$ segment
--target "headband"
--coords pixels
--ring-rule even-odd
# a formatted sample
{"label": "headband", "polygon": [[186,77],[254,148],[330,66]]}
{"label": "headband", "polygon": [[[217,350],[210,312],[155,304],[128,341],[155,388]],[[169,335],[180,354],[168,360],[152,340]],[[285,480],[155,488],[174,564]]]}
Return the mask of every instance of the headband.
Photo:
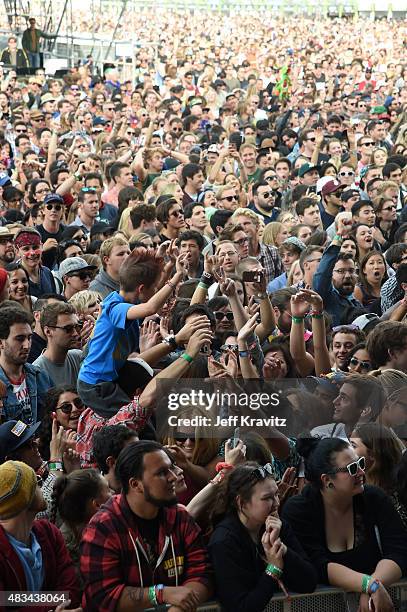
{"label": "headband", "polygon": [[41,238],[39,234],[28,232],[23,231],[17,235],[14,242],[17,247],[25,246],[30,245],[36,246],[40,246],[41,242]]}

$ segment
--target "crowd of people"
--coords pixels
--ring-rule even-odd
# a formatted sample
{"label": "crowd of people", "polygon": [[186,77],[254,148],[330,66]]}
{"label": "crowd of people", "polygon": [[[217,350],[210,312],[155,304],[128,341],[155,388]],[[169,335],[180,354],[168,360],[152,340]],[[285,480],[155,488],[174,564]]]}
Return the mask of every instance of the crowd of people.
{"label": "crowd of people", "polygon": [[[309,27],[309,21],[271,23],[251,15],[257,29],[209,15],[205,22],[170,12],[146,25],[149,11],[140,11],[139,32],[161,42],[157,54],[147,46],[138,52],[134,81],[123,81],[116,66],[107,66],[103,78],[92,71],[91,58],[59,80],[40,69],[27,79],[0,67],[0,590],[14,597],[0,606],[37,605],[43,610],[101,612],[158,609],[165,604],[170,612],[193,612],[206,601],[217,600],[227,612],[261,612],[275,594],[311,593],[320,585],[330,585],[355,594],[360,612],[398,610],[389,587],[407,575],[407,104],[406,23],[326,20]],[[261,394],[280,398],[257,427],[247,426],[240,402],[207,406],[192,390],[224,390],[250,401]],[[173,423],[170,399],[183,397]]]}

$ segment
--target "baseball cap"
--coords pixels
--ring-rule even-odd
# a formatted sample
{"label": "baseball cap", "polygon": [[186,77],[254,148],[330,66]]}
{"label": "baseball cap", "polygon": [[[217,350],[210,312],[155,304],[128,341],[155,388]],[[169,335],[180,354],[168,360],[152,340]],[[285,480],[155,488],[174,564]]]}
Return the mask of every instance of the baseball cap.
{"label": "baseball cap", "polygon": [[11,181],[9,176],[7,172],[1,172],[0,175],[0,186],[2,187],[8,184],[11,184]]}
{"label": "baseball cap", "polygon": [[46,103],[51,101],[55,101],[56,99],[51,93],[47,93],[41,97],[41,105],[42,105]]}
{"label": "baseball cap", "polygon": [[324,176],[320,178],[319,178],[316,184],[316,192],[317,194],[321,193],[322,189],[324,185],[332,180],[332,177],[330,176]]}
{"label": "baseball cap", "polygon": [[318,167],[309,163],[305,163],[299,168],[298,175],[300,177],[302,177],[307,173],[314,170],[317,170],[319,174],[319,172]]}
{"label": "baseball cap", "polygon": [[337,394],[339,387],[344,381],[346,377],[346,373],[339,371],[327,374],[319,377],[314,376],[306,377],[313,380],[317,385],[322,387],[324,390],[329,392],[333,394]]}
{"label": "baseball cap", "polygon": [[360,193],[358,189],[347,189],[343,191],[341,195],[341,200],[346,202],[353,197],[357,196],[360,197]]}
{"label": "baseball cap", "polygon": [[356,326],[362,331],[366,332],[371,329],[381,321],[378,315],[374,313],[367,313],[359,316],[352,322],[352,325]]}
{"label": "baseball cap", "polygon": [[95,117],[93,120],[92,125],[95,126],[102,126],[106,125],[107,121],[103,118],[101,117]]}
{"label": "baseball cap", "polygon": [[38,422],[32,425],[28,425],[20,420],[10,420],[0,426],[0,462],[3,462],[7,456],[18,448],[22,446],[33,436],[40,426],[42,422]]}
{"label": "baseball cap", "polygon": [[90,231],[90,235],[91,237],[96,234],[101,233],[106,234],[110,234],[110,235],[114,233],[115,229],[114,227],[110,226],[106,223],[101,221],[102,222],[96,222],[92,227]]}
{"label": "baseball cap", "polygon": [[3,239],[8,239],[12,240],[14,239],[14,235],[13,234],[7,227],[1,226],[0,227],[0,240]]}
{"label": "baseball cap", "polygon": [[61,204],[62,206],[64,205],[64,201],[62,197],[59,195],[55,193],[49,193],[44,199],[44,203],[45,205],[51,202],[57,202]]}
{"label": "baseball cap", "polygon": [[60,277],[62,278],[66,275],[75,272],[83,270],[93,270],[97,269],[97,266],[89,265],[83,258],[79,257],[69,257],[62,261],[59,268]]}
{"label": "baseball cap", "polygon": [[188,103],[191,108],[196,105],[202,105],[204,102],[203,98],[199,97],[192,97],[188,102]]}
{"label": "baseball cap", "polygon": [[266,139],[263,139],[259,147],[260,150],[265,149],[274,148],[275,144],[275,142],[273,139],[269,138],[264,138]]}
{"label": "baseball cap", "polygon": [[340,189],[343,189],[343,186],[339,181],[335,180],[329,180],[322,188],[322,194],[323,196],[328,195],[332,193],[334,193]]}
{"label": "baseball cap", "polygon": [[44,114],[39,110],[37,109],[30,111],[30,118],[36,120],[42,119],[44,118]]}
{"label": "baseball cap", "polygon": [[37,487],[37,478],[33,469],[23,462],[17,461],[8,461],[0,465],[0,520],[8,520],[20,514],[30,506],[34,497]]}
{"label": "baseball cap", "polygon": [[217,144],[213,144],[208,147],[207,151],[211,153],[215,153],[219,154],[219,149]]}

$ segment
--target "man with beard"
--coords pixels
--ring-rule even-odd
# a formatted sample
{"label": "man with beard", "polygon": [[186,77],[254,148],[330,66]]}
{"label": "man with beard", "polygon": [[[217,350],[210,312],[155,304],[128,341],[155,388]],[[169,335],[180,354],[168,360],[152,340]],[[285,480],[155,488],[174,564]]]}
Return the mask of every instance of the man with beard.
{"label": "man with beard", "polygon": [[81,572],[85,583],[83,599],[83,608],[89,611],[108,612],[113,607],[127,612],[141,610],[163,604],[169,604],[169,611],[194,610],[211,595],[210,573],[207,553],[202,541],[199,528],[185,509],[177,505],[175,486],[177,478],[173,463],[161,444],[145,440],[131,443],[120,452],[116,467],[116,475],[122,487],[122,493],[111,498],[93,519],[83,533],[81,561]]}
{"label": "man with beard", "polygon": [[353,319],[349,317],[351,309],[357,309],[360,315],[364,310],[361,304],[353,295],[357,277],[356,272],[355,263],[351,254],[347,253],[340,253],[341,244],[348,234],[349,230],[345,219],[338,219],[338,230],[331,243],[324,253],[314,276],[313,283],[313,289],[318,292],[324,302],[325,309],[333,318],[333,324],[336,326]]}
{"label": "man with beard", "polygon": [[[33,469],[21,461],[7,461],[0,466],[0,567],[1,585],[16,592],[23,591],[44,591],[67,592],[71,602],[66,609],[72,612],[80,612],[80,608],[74,607],[80,602],[80,592],[75,570],[61,533],[56,526],[45,520],[34,520],[37,514],[45,510],[47,506],[40,487],[42,483],[37,477]],[[45,612],[50,608],[49,604],[38,607],[39,612]],[[18,422],[15,427],[21,427]]]}
{"label": "man with beard", "polygon": [[265,224],[275,220],[281,209],[275,207],[276,200],[275,195],[270,186],[265,180],[261,182],[258,182],[253,185],[253,204],[248,207],[262,217]]}
{"label": "man with beard", "polygon": [[11,264],[15,261],[15,250],[13,242],[14,235],[5,227],[0,227],[0,267],[8,271]]}

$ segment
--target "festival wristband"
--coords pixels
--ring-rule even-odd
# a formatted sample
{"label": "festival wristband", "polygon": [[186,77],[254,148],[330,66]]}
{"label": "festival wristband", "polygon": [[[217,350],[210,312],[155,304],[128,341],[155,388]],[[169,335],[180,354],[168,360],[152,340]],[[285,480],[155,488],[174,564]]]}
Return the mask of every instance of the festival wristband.
{"label": "festival wristband", "polygon": [[216,464],[215,471],[218,473],[225,469],[233,469],[234,466],[226,462],[219,462]]}
{"label": "festival wristband", "polygon": [[363,593],[368,594],[369,592],[369,582],[371,581],[372,577],[368,575],[363,575],[362,580],[362,591]]}
{"label": "festival wristband", "polygon": [[239,357],[245,358],[249,357],[249,351],[245,350],[240,351],[239,349]]}
{"label": "festival wristband", "polygon": [[333,238],[333,241],[336,241],[343,242],[343,238],[340,236],[336,234]]}
{"label": "festival wristband", "polygon": [[268,564],[265,571],[267,572],[265,573],[273,577],[280,579],[283,573],[283,571],[279,568],[276,566],[272,564]]}
{"label": "festival wristband", "polygon": [[193,357],[192,357],[188,354],[184,352],[181,356],[181,358],[188,362],[188,363],[192,363],[193,361]]}
{"label": "festival wristband", "polygon": [[148,590],[148,593],[149,599],[153,606],[157,606],[158,605],[158,601],[157,600],[155,586],[150,586]]}
{"label": "festival wristband", "polygon": [[302,324],[304,321],[304,317],[302,317],[292,316],[292,321],[297,324]]}
{"label": "festival wristband", "polygon": [[201,281],[198,284],[198,288],[200,288],[206,291],[207,291],[209,287],[207,286],[209,285],[207,285]]}
{"label": "festival wristband", "polygon": [[311,311],[310,313],[311,317],[315,318],[316,319],[322,319],[323,317],[323,313],[321,312],[315,311]]}
{"label": "festival wristband", "polygon": [[51,471],[63,471],[63,466],[62,462],[49,462],[48,465],[48,469]]}

